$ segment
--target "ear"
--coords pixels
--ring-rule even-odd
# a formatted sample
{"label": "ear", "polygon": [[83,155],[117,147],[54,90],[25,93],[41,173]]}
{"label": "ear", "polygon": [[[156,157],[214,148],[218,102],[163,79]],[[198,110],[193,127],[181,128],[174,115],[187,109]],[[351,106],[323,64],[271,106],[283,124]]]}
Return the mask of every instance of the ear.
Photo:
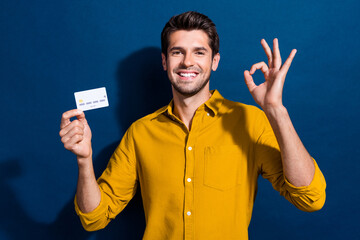
{"label": "ear", "polygon": [[213,71],[216,71],[217,68],[220,60],[220,54],[218,53],[216,53],[213,58],[212,65],[212,67],[211,67]]}
{"label": "ear", "polygon": [[166,57],[162,52],[161,54],[162,60],[162,64],[164,71],[167,71]]}

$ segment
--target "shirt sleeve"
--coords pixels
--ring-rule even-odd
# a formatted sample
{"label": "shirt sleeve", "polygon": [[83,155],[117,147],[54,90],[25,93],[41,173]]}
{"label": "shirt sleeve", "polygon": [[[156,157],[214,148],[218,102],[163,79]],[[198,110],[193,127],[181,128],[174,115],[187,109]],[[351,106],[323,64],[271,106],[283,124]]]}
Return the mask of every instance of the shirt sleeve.
{"label": "shirt sleeve", "polygon": [[126,133],[110,159],[107,167],[98,180],[97,180],[101,194],[101,200],[97,208],[95,208],[92,212],[84,213],[80,210],[77,203],[76,196],[74,200],[75,210],[78,215],[85,230],[90,231],[98,230],[103,228],[122,211],[135,194],[136,193],[138,178],[136,168],[136,161],[134,151],[134,147],[131,129],[131,126]]}
{"label": "shirt sleeve", "polygon": [[325,191],[326,187],[325,179],[315,160],[313,159],[315,168],[315,172],[311,183],[307,186],[296,187],[289,182],[284,175],[279,145],[271,127],[264,113],[263,112],[256,125],[259,135],[255,148],[255,160],[257,163],[259,173],[266,179],[268,179],[272,184],[273,188],[299,209],[305,211],[310,212],[319,210],[324,206],[326,195]]}

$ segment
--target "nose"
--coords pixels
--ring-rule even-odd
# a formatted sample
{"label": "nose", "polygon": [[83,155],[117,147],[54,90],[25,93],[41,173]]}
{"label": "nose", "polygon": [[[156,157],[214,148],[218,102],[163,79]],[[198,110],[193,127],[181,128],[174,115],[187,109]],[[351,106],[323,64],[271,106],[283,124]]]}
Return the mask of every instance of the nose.
{"label": "nose", "polygon": [[186,53],[185,55],[184,53],[183,64],[186,67],[190,67],[194,65],[194,60],[192,54],[188,53]]}

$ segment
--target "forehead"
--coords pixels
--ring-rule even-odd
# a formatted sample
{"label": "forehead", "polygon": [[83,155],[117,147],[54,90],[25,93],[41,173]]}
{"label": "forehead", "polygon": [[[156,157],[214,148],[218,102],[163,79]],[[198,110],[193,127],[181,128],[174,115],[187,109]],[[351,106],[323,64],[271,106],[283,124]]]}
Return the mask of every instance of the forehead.
{"label": "forehead", "polygon": [[179,30],[170,34],[169,39],[169,48],[171,48],[175,46],[178,47],[190,48],[193,47],[204,47],[210,49],[209,42],[209,38],[207,34],[202,30],[193,30],[189,31],[185,30]]}

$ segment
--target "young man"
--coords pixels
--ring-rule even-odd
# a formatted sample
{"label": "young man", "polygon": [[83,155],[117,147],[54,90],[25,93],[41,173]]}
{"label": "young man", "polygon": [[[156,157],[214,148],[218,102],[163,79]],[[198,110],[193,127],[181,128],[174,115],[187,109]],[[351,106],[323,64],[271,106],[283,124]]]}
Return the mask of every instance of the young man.
{"label": "young man", "polygon": [[[91,132],[83,112],[76,110],[65,112],[62,117],[60,135],[65,148],[76,154],[79,168],[78,186],[75,201],[75,207],[85,229],[91,231],[103,228],[123,209],[135,194],[137,184],[140,183],[146,220],[145,239],[248,239],[247,231],[250,220],[257,187],[257,178],[259,174],[270,181],[275,189],[298,208],[305,211],[319,210],[325,202],[325,180],[316,163],[307,152],[295,131],[286,109],[282,103],[282,92],[286,74],[297,50],[293,50],[287,60],[282,65],[279,49],[278,40],[274,39],[272,52],[264,39],[261,43],[268,58],[268,65],[263,62],[254,64],[249,71],[244,72],[245,81],[253,97],[263,110],[224,99],[217,90],[209,91],[209,81],[211,72],[216,70],[220,60],[219,41],[215,26],[209,18],[197,12],[188,12],[172,17],[162,31],[162,64],[172,85],[173,100],[166,106],[132,124],[125,134],[121,142],[110,160],[107,168],[99,179],[95,179],[92,163]],[[257,87],[251,77],[258,68],[263,72],[266,81]],[[78,118],[70,123],[70,118],[74,116]]]}

